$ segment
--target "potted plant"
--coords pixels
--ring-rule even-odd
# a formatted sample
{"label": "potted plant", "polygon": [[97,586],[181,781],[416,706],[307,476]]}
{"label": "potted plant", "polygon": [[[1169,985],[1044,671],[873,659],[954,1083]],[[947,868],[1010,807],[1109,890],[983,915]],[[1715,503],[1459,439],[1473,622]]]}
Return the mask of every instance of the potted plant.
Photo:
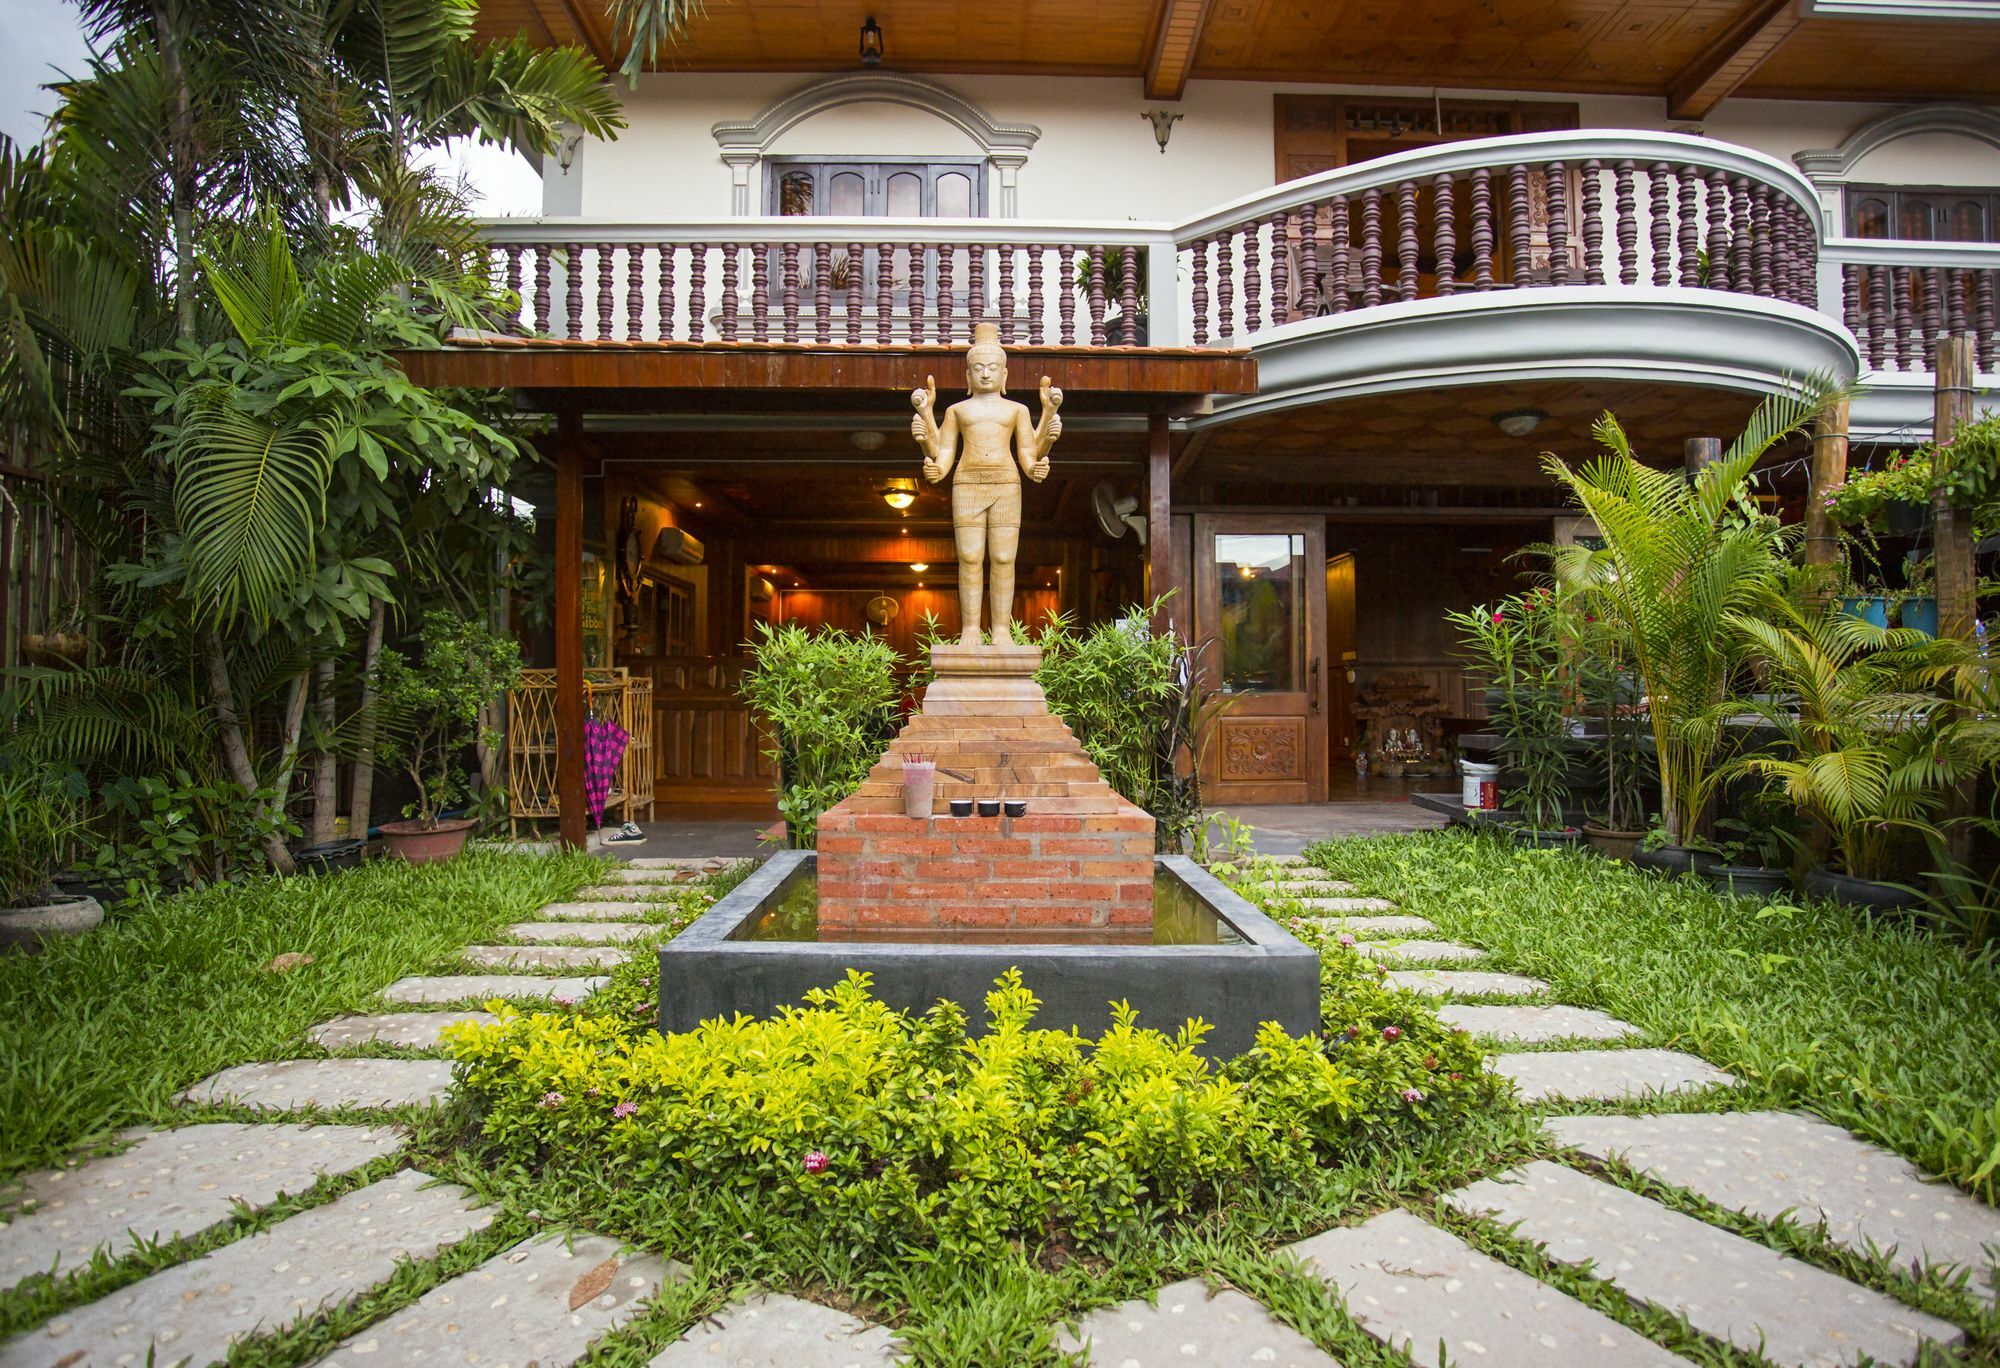
{"label": "potted plant", "polygon": [[495,635],[481,623],[464,620],[440,609],[425,616],[420,635],[423,657],[419,666],[394,649],[383,650],[376,671],[377,701],[387,732],[377,751],[388,761],[401,764],[416,786],[416,800],[404,808],[406,820],[381,824],[392,855],[415,864],[451,860],[463,847],[477,819],[441,820],[440,813],[471,793],[462,753],[477,738],[481,706],[513,684],[520,667],[520,649],[514,641]]}
{"label": "potted plant", "polygon": [[1458,628],[1465,653],[1496,682],[1488,693],[1495,723],[1504,740],[1499,752],[1514,782],[1501,800],[1520,820],[1513,834],[1518,842],[1538,846],[1564,846],[1578,844],[1583,834],[1567,821],[1566,808],[1570,795],[1569,723],[1565,714],[1562,653],[1567,608],[1561,595],[1546,587],[1461,613],[1447,613],[1447,621]]}
{"label": "potted plant", "polygon": [[1725,837],[1718,850],[1719,863],[1701,871],[1718,890],[1742,897],[1774,897],[1790,889],[1791,877],[1786,861],[1798,842],[1793,810],[1767,793],[1758,792],[1748,795],[1738,806],[1734,816],[1717,820],[1717,830]]}
{"label": "potted plant", "polygon": [[1906,587],[1898,599],[1898,622],[1901,627],[1935,638],[1937,634],[1940,620],[1935,584],[1936,567],[1934,558],[1929,556],[1914,557],[1906,562]]}
{"label": "potted plant", "polygon": [[1642,739],[1643,716],[1637,682],[1626,667],[1626,650],[1621,631],[1609,619],[1586,610],[1578,635],[1576,677],[1579,696],[1600,733],[1597,757],[1604,801],[1592,810],[1583,830],[1587,843],[1613,859],[1633,860],[1646,833],[1648,774]]}
{"label": "potted plant", "polygon": [[0,946],[34,950],[44,938],[80,935],[102,922],[102,907],[93,897],[59,893],[51,881],[71,853],[70,847],[83,828],[75,806],[51,775],[32,769],[0,769]]}
{"label": "potted plant", "polygon": [[1850,529],[1872,528],[1892,536],[1913,536],[1921,534],[1929,524],[1932,487],[1932,459],[1928,447],[1913,453],[1893,452],[1882,469],[1857,473],[1823,495],[1830,518]]}

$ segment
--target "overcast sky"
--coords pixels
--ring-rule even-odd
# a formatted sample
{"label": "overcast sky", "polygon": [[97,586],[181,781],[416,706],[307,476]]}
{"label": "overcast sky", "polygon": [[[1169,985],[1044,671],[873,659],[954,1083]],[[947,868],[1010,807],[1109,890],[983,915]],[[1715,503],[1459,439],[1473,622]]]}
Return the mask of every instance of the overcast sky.
{"label": "overcast sky", "polygon": [[[23,145],[39,140],[55,97],[42,87],[62,73],[81,74],[87,51],[75,7],[66,0],[0,0],[0,131]],[[541,208],[541,181],[526,161],[500,149],[464,143],[435,158],[440,165],[467,178],[475,193],[477,212],[489,216],[538,214]]]}

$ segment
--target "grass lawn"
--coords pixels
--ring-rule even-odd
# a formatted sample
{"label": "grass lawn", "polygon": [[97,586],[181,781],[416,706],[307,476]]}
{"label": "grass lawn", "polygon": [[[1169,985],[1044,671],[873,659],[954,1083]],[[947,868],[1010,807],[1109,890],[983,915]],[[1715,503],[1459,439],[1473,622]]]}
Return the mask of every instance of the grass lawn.
{"label": "grass lawn", "polygon": [[1768,903],[1724,897],[1691,879],[1667,880],[1589,854],[1523,850],[1491,837],[1458,834],[1374,838],[1321,844],[1308,857],[1372,893],[1435,922],[1443,935],[1486,946],[1492,966],[1549,980],[1554,1000],[1600,1008],[1647,1030],[1647,1043],[1683,1049],[1732,1072],[1754,1095],[1734,1105],[1804,1108],[1877,1141],[1992,1203],[2000,1199],[2000,969],[1925,931],[1824,903]]}

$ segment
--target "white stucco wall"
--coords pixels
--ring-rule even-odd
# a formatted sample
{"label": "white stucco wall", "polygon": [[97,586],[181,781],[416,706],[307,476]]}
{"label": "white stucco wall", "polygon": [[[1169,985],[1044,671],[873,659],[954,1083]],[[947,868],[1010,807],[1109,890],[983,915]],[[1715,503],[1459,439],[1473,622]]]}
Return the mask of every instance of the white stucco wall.
{"label": "white stucco wall", "polygon": [[[1273,183],[1273,96],[1278,93],[1363,93],[1426,97],[1428,90],[1210,81],[1191,83],[1165,154],[1158,152],[1136,81],[1124,78],[929,76],[1001,121],[1036,123],[1043,134],[1019,174],[1019,217],[1039,219],[1177,219]],[[769,104],[814,79],[798,73],[648,75],[625,101],[631,127],[613,143],[584,142],[567,174],[550,165],[544,212],[641,221],[721,217],[730,213],[731,177],[709,129],[719,119],[752,119]],[[919,110],[884,104],[848,105],[816,115],[787,130],[769,150],[773,155],[860,158],[883,155],[965,156],[978,146],[956,127]],[[1833,146],[1890,107],[1865,104],[1735,100],[1726,102],[1703,125],[1706,134],[1786,158],[1802,149]],[[1857,167],[1856,178],[1905,183],[2000,183],[2000,149],[1954,135],[1924,134],[1878,149]],[[1662,100],[1581,95],[1574,97],[1586,127],[1669,129]],[[1452,98],[1558,99],[1546,92],[1450,92]],[[761,177],[753,173],[753,206],[763,204]]]}

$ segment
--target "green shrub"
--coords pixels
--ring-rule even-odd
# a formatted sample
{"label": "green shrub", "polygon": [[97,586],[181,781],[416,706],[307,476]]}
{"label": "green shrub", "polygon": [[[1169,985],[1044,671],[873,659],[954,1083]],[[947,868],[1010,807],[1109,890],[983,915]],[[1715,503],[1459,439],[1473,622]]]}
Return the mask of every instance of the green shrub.
{"label": "green shrub", "polygon": [[778,805],[795,848],[811,847],[820,815],[852,793],[884,752],[896,729],[898,655],[880,638],[828,629],[814,633],[792,624],[775,627],[759,623],[760,638],[751,649],[756,664],[744,675],[741,692],[773,737],[773,747],[766,753],[779,771]]}
{"label": "green shrub", "polygon": [[69,800],[53,777],[38,769],[0,769],[0,909],[31,905],[44,895],[52,878],[68,855],[71,842],[82,830],[75,803]]}
{"label": "green shrub", "polygon": [[[427,828],[436,826],[439,812],[468,797],[472,788],[461,762],[462,752],[478,738],[481,710],[512,686],[520,671],[520,649],[512,639],[497,635],[479,621],[463,619],[445,610],[432,610],[424,619],[420,634],[424,661],[415,666],[396,650],[384,649],[377,665],[376,685],[387,732],[377,746],[382,759],[401,764],[415,785],[417,798],[404,812]],[[488,745],[498,745],[498,736],[488,734]]]}
{"label": "green shrub", "polygon": [[1329,956],[1329,1020],[1341,1025],[1331,1042],[1292,1038],[1267,1023],[1253,1051],[1219,1069],[1195,1052],[1208,1027],[1193,1021],[1172,1036],[1139,1026],[1129,1005],[1114,1004],[1114,1024],[1096,1040],[1031,1026],[1038,1002],[1011,970],[987,997],[988,1033],[969,1038],[963,1009],[944,1001],[917,1017],[876,1001],[861,973],[770,1020],[714,1020],[689,1033],[662,1036],[615,1018],[503,1011],[499,1023],[448,1028],[447,1040],[500,1161],[541,1167],[624,1189],[621,1199],[727,1235],[767,1221],[803,1222],[818,1240],[892,1259],[991,1259],[1015,1239],[1062,1235],[1087,1244],[1150,1220],[1216,1207],[1241,1185],[1300,1177],[1376,1134],[1431,1123],[1443,1111],[1496,1095],[1469,1037],[1445,1031],[1421,999],[1386,988],[1336,945]]}

